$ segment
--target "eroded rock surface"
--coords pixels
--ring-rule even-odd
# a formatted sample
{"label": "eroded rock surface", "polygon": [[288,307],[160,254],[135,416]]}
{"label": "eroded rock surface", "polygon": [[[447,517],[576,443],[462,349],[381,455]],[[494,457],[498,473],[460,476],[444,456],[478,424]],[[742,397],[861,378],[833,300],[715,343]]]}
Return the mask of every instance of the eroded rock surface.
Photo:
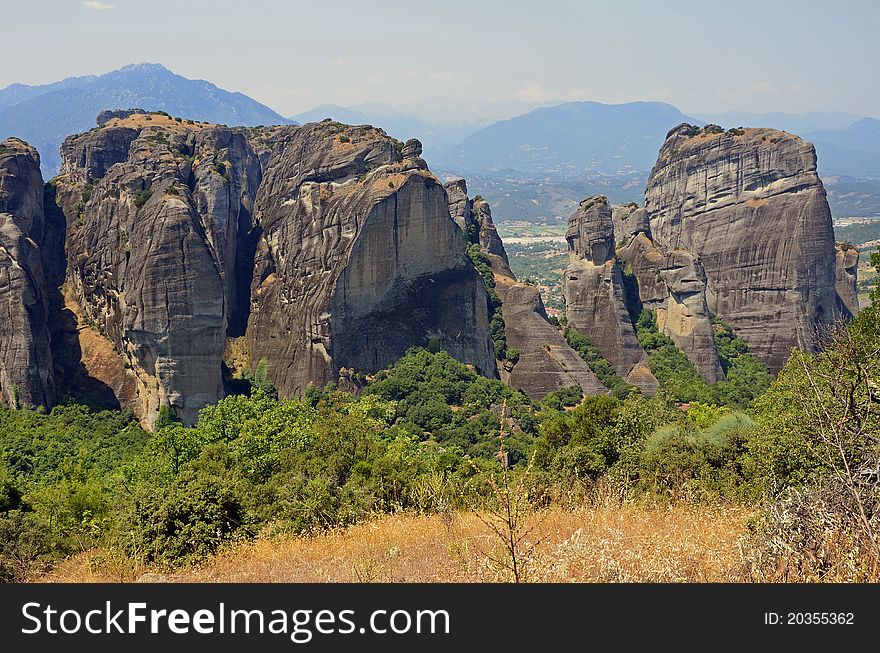
{"label": "eroded rock surface", "polygon": [[121,355],[136,378],[136,412],[145,424],[152,425],[162,405],[170,406],[185,423],[193,423],[199,410],[223,397],[221,365],[228,323],[237,303],[236,263],[239,235],[251,229],[251,210],[261,176],[260,165],[243,131],[176,121],[161,115],[136,114],[108,120],[102,128],[66,139],[62,149],[64,164],[56,184],[58,201],[67,219],[67,279],[74,302]]}
{"label": "eroded rock surface", "polygon": [[322,384],[334,379],[342,366],[370,373],[389,365],[413,346],[426,346],[434,339],[453,356],[491,377],[497,376],[492,343],[489,336],[486,291],[465,251],[464,235],[450,215],[445,189],[426,167],[418,141],[409,141],[403,148],[373,127],[349,127],[331,121],[284,129],[268,162],[254,212],[261,229],[252,286],[252,307],[247,332],[254,360],[268,360],[270,377],[284,395],[303,391],[309,383]]}
{"label": "eroded rock surface", "polygon": [[707,278],[707,301],[709,309],[731,325],[738,336],[748,342],[751,352],[766,362],[772,372],[778,372],[794,347],[813,350],[817,343],[816,334],[848,314],[836,291],[835,252],[831,216],[821,181],[817,174],[814,146],[788,133],[770,129],[722,130],[681,125],[669,132],[647,184],[646,203],[654,243],[665,252],[683,249],[698,258]]}
{"label": "eroded rock surface", "polygon": [[41,252],[45,234],[45,223],[43,201],[43,183],[38,152],[20,139],[11,138],[0,142],[0,398],[10,406],[49,407],[54,403],[56,394],[48,319],[48,299]]}
{"label": "eroded rock surface", "polygon": [[[627,286],[627,291],[635,290],[632,296],[627,297],[632,315],[643,306],[656,312],[658,330],[672,339],[694,365],[705,380],[711,384],[725,379],[714,339],[714,329],[706,301],[706,276],[698,260],[689,252],[680,249],[667,253],[662,252],[650,239],[650,231],[642,229],[630,236],[626,245],[617,249],[617,255],[623,265],[624,275],[637,282]],[[638,302],[639,306],[633,306],[633,302]]]}
{"label": "eroded rock surface", "polygon": [[493,221],[489,204],[479,198],[468,199],[465,181],[459,179],[446,183],[450,213],[466,234],[470,228],[476,231],[481,250],[489,260],[495,280],[495,289],[502,302],[501,309],[508,348],[516,349],[520,354],[516,363],[502,362],[499,366],[502,379],[510,385],[521,390],[529,397],[539,400],[551,392],[576,385],[586,394],[604,394],[608,391],[588,366],[563,338],[557,327],[550,323],[538,287],[518,281],[510,268],[508,257]]}
{"label": "eroded rock surface", "polygon": [[[337,379],[340,368],[370,373],[389,365],[413,346],[426,346],[435,338],[446,351],[491,377],[497,374],[488,326],[486,289],[466,253],[463,234],[449,215],[446,192],[422,159],[418,140],[401,145],[377,129],[326,122],[297,127],[237,129],[178,120],[162,115],[123,111],[102,116],[103,126],[67,140],[62,149],[65,162],[55,191],[68,223],[66,250],[68,303],[110,343],[136,381],[135,410],[145,424],[152,425],[161,406],[169,405],[184,422],[192,424],[201,408],[223,397],[222,358],[229,337],[245,337],[252,367],[266,358],[269,377],[284,397]],[[123,377],[101,371],[114,391],[127,385]],[[101,362],[114,358],[102,352]]]}
{"label": "eroded rock surface", "polygon": [[649,393],[657,392],[657,382],[647,369],[647,356],[637,339],[628,308],[628,298],[621,269],[615,257],[615,242],[611,208],[605,196],[593,196],[582,201],[577,209],[570,217],[566,235],[569,251],[569,259],[564,278],[564,291],[568,324],[588,338],[621,377]]}
{"label": "eroded rock surface", "polygon": [[836,256],[836,290],[839,298],[845,310],[853,316],[859,311],[857,274],[859,259],[859,252],[851,242],[839,242],[835,244]]}

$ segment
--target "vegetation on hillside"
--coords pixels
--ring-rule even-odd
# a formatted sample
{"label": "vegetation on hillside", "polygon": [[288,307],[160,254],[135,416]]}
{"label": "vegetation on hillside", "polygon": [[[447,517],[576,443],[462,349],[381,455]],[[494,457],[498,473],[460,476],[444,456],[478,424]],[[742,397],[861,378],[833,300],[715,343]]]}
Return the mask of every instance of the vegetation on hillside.
{"label": "vegetation on hillside", "polygon": [[678,505],[746,503],[761,507],[743,547],[744,574],[755,580],[875,580],[880,578],[880,484],[876,471],[880,457],[880,416],[876,392],[880,382],[880,312],[870,307],[831,339],[821,354],[795,353],[774,382],[724,323],[716,324],[716,341],[729,381],[709,387],[656,329],[651,313],[641,313],[638,331],[662,390],[654,399],[640,395],[583,397],[579,388],[565,389],[537,403],[497,380],[486,379],[441,351],[414,349],[388,369],[375,375],[357,397],[331,388],[311,388],[303,398],[279,400],[262,372],[250,377],[250,394],[231,396],[203,410],[194,428],[178,424],[171,410],[163,410],[155,433],[145,433],[130,415],[64,404],[48,412],[0,407],[0,575],[7,581],[30,579],[63,558],[101,546],[119,565],[177,567],[208,558],[225,546],[274,533],[312,534],[384,513],[428,513],[487,509],[491,516],[505,495],[532,510],[581,504],[597,494]]}

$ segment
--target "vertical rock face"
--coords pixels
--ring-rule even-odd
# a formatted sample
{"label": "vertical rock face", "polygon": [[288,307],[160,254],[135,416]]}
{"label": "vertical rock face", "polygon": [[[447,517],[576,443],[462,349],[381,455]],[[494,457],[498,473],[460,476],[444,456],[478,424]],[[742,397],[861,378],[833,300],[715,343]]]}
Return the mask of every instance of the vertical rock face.
{"label": "vertical rock face", "polygon": [[768,129],[721,130],[713,127],[701,129],[682,124],[669,133],[647,183],[646,204],[653,240],[665,252],[684,248],[699,259],[707,279],[707,307],[725,320],[774,373],[780,369],[794,346],[809,350],[816,346],[816,333],[847,314],[836,292],[835,252],[831,218],[823,187],[816,173],[816,157],[812,145],[790,134]]}
{"label": "vertical rock face", "polygon": [[647,355],[638,342],[628,309],[628,298],[621,269],[615,257],[615,244],[611,207],[604,196],[593,196],[581,202],[577,210],[570,217],[566,235],[569,251],[569,260],[564,279],[564,291],[568,324],[587,337],[615,369],[620,376],[649,393],[656,392],[657,382],[647,369]]}
{"label": "vertical rock face", "polygon": [[647,213],[644,208],[639,207],[635,202],[622,205],[614,205],[612,208],[612,218],[614,239],[617,247],[621,247],[628,243],[629,240],[640,233],[645,233],[650,234],[650,226]]}
{"label": "vertical rock face", "polygon": [[577,385],[587,394],[603,394],[608,392],[589,367],[569,345],[548,318],[538,288],[532,285],[518,282],[509,265],[508,257],[494,224],[488,203],[478,198],[468,199],[465,181],[461,179],[446,183],[450,213],[463,230],[476,229],[481,250],[489,260],[495,280],[495,289],[502,302],[501,310],[504,321],[507,346],[520,352],[516,364],[503,363],[500,367],[502,379],[510,385],[521,390],[529,397],[539,400],[551,392]]}
{"label": "vertical rock face", "polygon": [[449,211],[452,218],[463,232],[467,232],[467,227],[472,218],[471,213],[471,203],[468,197],[468,192],[466,180],[462,178],[456,178],[445,183],[444,187],[447,193],[448,199]]}
{"label": "vertical rock face", "polygon": [[[67,307],[95,330],[79,329],[79,344],[97,351],[83,352],[84,367],[97,369],[114,394],[133,384],[135,398],[128,403],[148,426],[154,423],[160,407],[168,405],[185,423],[193,423],[199,410],[223,397],[222,358],[229,337],[245,336],[253,365],[266,358],[269,376],[284,396],[337,379],[341,367],[369,373],[391,364],[409,348],[437,340],[446,351],[489,376],[497,376],[487,313],[487,296],[482,282],[466,252],[462,231],[450,217],[446,192],[421,159],[418,140],[402,145],[373,127],[350,127],[330,122],[298,127],[231,129],[134,111],[103,113],[99,128],[67,139],[62,149],[64,166],[52,189],[67,221],[65,298]],[[106,373],[116,357],[128,372]]]}
{"label": "vertical rock face", "polygon": [[[625,245],[617,248],[617,255],[624,267],[624,276],[636,280],[637,292],[627,298],[629,302],[636,302],[656,313],[658,330],[671,338],[693,363],[706,382],[713,383],[723,380],[724,376],[714,339],[714,331],[706,300],[706,277],[700,261],[685,250],[678,249],[667,253],[662,252],[650,238],[651,234],[644,209],[635,209],[628,204],[623,212],[614,207],[613,216],[615,233],[620,233]],[[630,284],[626,290],[633,290]]]}
{"label": "vertical rock face", "polygon": [[230,314],[239,299],[236,295],[235,264],[239,233],[251,228],[251,209],[261,175],[259,163],[243,133],[225,128],[177,122],[163,115],[133,115],[110,119],[102,128],[66,139],[62,149],[64,164],[56,183],[58,200],[67,218],[67,283],[86,320],[95,324],[121,354],[136,378],[135,410],[145,424],[152,425],[160,406],[169,405],[184,422],[193,423],[199,410],[223,397],[221,365]]}
{"label": "vertical rock face", "polygon": [[413,346],[425,346],[435,339],[452,355],[491,377],[497,375],[488,324],[486,290],[466,252],[463,234],[450,215],[446,191],[422,161],[419,141],[411,141],[401,148],[378,129],[326,122],[284,129],[269,160],[254,212],[261,230],[252,285],[252,307],[247,331],[253,360],[267,359],[270,377],[284,395],[301,391],[310,383],[323,384],[335,378],[341,366],[371,373],[391,363]]}
{"label": "vertical rock face", "polygon": [[0,143],[0,398],[11,406],[50,407],[55,400],[55,386],[49,334],[47,292],[40,249],[43,243],[45,226],[43,199],[43,184],[38,153],[23,141],[11,138]]}
{"label": "vertical rock face", "polygon": [[481,249],[491,260],[493,269],[504,276],[514,277],[509,265],[509,260],[492,218],[490,206],[487,202],[481,199],[474,199],[472,208],[474,216],[479,225],[479,241]]}
{"label": "vertical rock face", "polygon": [[836,258],[836,290],[843,310],[851,315],[855,315],[859,311],[858,298],[857,272],[859,260],[859,252],[851,242],[839,242],[835,244]]}

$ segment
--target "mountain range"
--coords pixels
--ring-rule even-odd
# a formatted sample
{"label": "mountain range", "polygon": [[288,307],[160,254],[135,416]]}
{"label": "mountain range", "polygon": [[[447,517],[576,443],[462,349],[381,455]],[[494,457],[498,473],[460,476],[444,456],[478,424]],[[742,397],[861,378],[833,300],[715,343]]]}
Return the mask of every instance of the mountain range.
{"label": "mountain range", "polygon": [[0,91],[0,139],[12,136],[22,138],[39,150],[43,174],[51,176],[57,172],[61,162],[59,148],[62,141],[68,134],[85,131],[95,126],[95,117],[101,110],[136,107],[148,110],[159,110],[190,119],[222,124],[252,126],[263,124],[291,124],[290,120],[242,93],[226,91],[205,80],[191,80],[176,74],[159,64],[141,63],[129,65],[105,74],[73,77],[58,82],[42,85],[13,84]]}
{"label": "mountain range", "polygon": [[636,102],[616,104],[583,101],[555,104],[510,100],[440,98],[394,106],[380,101],[348,106],[324,104],[288,118],[242,93],[223,90],[207,81],[187,79],[158,64],[133,64],[102,75],[74,77],[43,85],[13,84],[0,91],[0,138],[15,135],[34,145],[41,154],[43,174],[56,175],[60,164],[59,145],[66,135],[91,129],[100,110],[136,107],[212,123],[247,126],[317,122],[329,117],[343,123],[376,125],[398,140],[421,139],[425,157],[444,176],[469,176],[472,190],[490,200],[504,219],[544,221],[569,213],[586,194],[602,193],[619,202],[639,200],[656,153],[668,130],[683,122],[698,125],[713,123],[724,127],[765,126],[796,133],[816,144],[819,171],[828,181],[828,194],[835,214],[858,215],[880,213],[880,192],[875,181],[880,178],[880,120],[846,112],[770,113],[729,112],[720,114],[688,113],[663,102]]}

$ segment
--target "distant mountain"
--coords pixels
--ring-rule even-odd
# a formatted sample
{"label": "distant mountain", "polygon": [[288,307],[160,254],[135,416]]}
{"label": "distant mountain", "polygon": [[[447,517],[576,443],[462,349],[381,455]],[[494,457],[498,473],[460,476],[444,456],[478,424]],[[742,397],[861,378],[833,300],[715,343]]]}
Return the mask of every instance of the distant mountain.
{"label": "distant mountain", "polygon": [[808,133],[803,136],[814,142],[826,143],[841,148],[876,153],[880,153],[880,120],[867,117],[841,129],[818,131]]}
{"label": "distant mountain", "polygon": [[428,161],[432,161],[475,131],[486,125],[487,121],[431,121],[414,114],[399,110],[387,104],[377,101],[349,107],[332,104],[323,104],[315,108],[291,117],[291,119],[299,123],[316,122],[328,117],[343,123],[356,125],[368,124],[382,128],[391,136],[403,141],[416,137],[422,142],[424,149],[424,156]]}
{"label": "distant mountain", "polygon": [[477,124],[484,126],[500,120],[509,119],[540,107],[559,105],[560,101],[543,102],[497,99],[488,99],[480,97],[435,97],[401,104],[398,108],[402,111],[416,116],[428,122],[443,123],[451,122]]}
{"label": "distant mountain", "polygon": [[815,111],[797,114],[778,112],[728,112],[717,114],[696,113],[690,114],[708,123],[718,124],[727,128],[743,126],[766,127],[786,131],[803,137],[806,133],[821,130],[834,130],[846,127],[865,116],[859,114],[840,112]]}
{"label": "distant mountain", "polygon": [[618,176],[651,169],[667,132],[681,122],[704,124],[668,104],[656,102],[637,102],[614,105],[591,102],[572,102],[550,107],[538,108],[520,116],[494,123],[468,136],[441,162],[442,166],[463,174],[470,172],[492,172],[506,169],[562,180],[581,180],[597,176]]}
{"label": "distant mountain", "polygon": [[843,176],[880,179],[880,120],[867,117],[859,120],[844,128],[805,133],[804,137],[816,145],[819,171],[824,175]]}
{"label": "distant mountain", "polygon": [[0,140],[10,135],[22,138],[39,150],[41,156],[43,173],[48,177],[55,174],[60,166],[59,146],[66,136],[89,129],[95,125],[95,118],[102,109],[139,108],[165,111],[175,116],[229,125],[287,124],[291,122],[268,107],[239,92],[226,91],[204,80],[191,80],[178,75],[159,64],[142,63],[127,66],[102,75],[74,77],[50,84],[35,86],[13,84],[0,91]]}

